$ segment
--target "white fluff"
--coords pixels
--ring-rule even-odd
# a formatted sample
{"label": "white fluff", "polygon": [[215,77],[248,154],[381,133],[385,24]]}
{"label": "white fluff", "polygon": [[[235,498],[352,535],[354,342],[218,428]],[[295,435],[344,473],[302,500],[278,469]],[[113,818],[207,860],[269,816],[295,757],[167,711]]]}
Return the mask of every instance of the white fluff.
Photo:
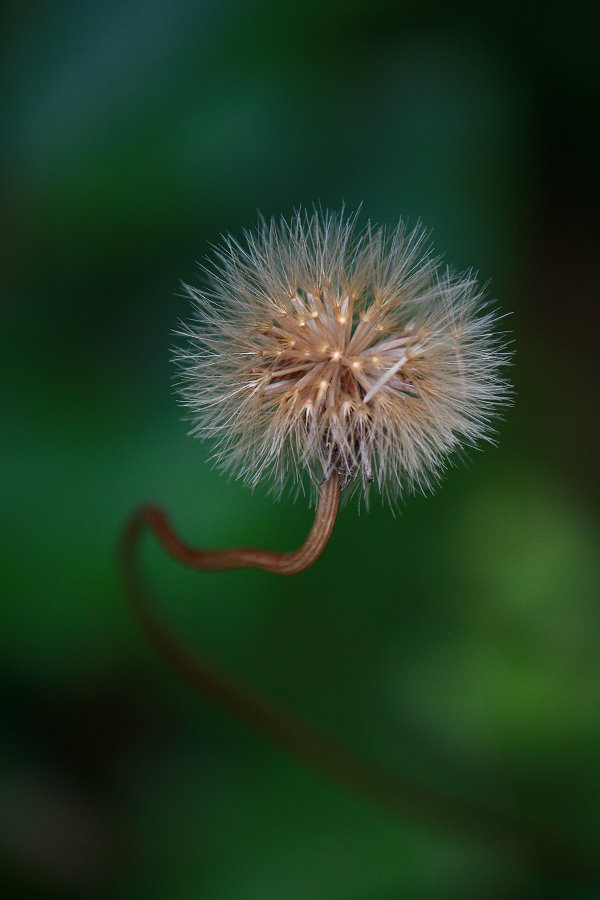
{"label": "white fluff", "polygon": [[350,492],[366,498],[371,481],[394,505],[405,488],[427,490],[438,480],[449,456],[461,447],[491,436],[490,420],[507,399],[509,386],[501,373],[509,358],[503,335],[496,331],[497,317],[485,302],[473,272],[454,274],[433,257],[425,231],[419,226],[409,232],[402,222],[390,233],[370,225],[357,233],[355,215],[299,211],[289,220],[261,222],[256,230],[246,231],[243,245],[230,236],[217,251],[204,288],[184,286],[194,305],[193,318],[177,332],[186,341],[174,354],[181,376],[178,390],[193,420],[192,434],[213,441],[215,460],[253,486],[265,479],[279,495],[287,484],[316,486],[336,469]]}

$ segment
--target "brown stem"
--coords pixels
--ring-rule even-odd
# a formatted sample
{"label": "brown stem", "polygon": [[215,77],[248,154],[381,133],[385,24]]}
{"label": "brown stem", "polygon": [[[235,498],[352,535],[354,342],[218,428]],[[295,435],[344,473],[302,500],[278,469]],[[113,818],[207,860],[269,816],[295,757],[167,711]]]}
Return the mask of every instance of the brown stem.
{"label": "brown stem", "polygon": [[313,525],[305,541],[297,551],[280,553],[259,548],[236,548],[212,551],[203,550],[192,547],[173,532],[166,515],[160,508],[152,505],[144,505],[134,512],[128,524],[125,534],[125,556],[129,558],[143,528],[147,527],[153,532],[164,549],[175,559],[192,568],[207,570],[228,570],[240,568],[256,568],[282,575],[291,575],[299,573],[312,565],[322,553],[330,538],[336,518],[339,504],[339,475],[335,472],[322,487]]}
{"label": "brown stem", "polygon": [[138,543],[145,527],[153,532],[164,549],[174,558],[193,568],[215,570],[253,567],[284,575],[297,574],[314,563],[327,544],[335,522],[339,500],[339,477],[335,473],[322,488],[313,526],[304,544],[296,552],[280,553],[254,548],[207,551],[192,548],[172,531],[164,512],[152,505],[144,505],[133,513],[124,531],[121,558],[124,577],[132,605],[144,629],[166,662],[204,698],[233,715],[251,729],[315,768],[404,817],[409,810],[429,824],[443,824],[491,840],[522,860],[544,871],[588,881],[598,875],[597,856],[593,848],[547,831],[510,813],[490,809],[478,803],[445,796],[391,772],[349,750],[258,695],[243,684],[213,668],[198,651],[191,652],[168,632],[147,601],[148,594],[136,565]]}

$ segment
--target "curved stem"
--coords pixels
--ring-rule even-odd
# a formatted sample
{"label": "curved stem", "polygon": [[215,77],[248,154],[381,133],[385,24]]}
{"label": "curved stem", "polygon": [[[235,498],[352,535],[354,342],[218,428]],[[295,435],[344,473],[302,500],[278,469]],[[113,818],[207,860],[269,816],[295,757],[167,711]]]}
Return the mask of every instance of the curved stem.
{"label": "curved stem", "polygon": [[124,539],[126,556],[131,556],[131,551],[144,527],[153,531],[160,544],[175,559],[192,568],[208,570],[228,570],[240,568],[256,568],[282,575],[297,574],[312,565],[322,553],[330,538],[338,511],[340,487],[338,474],[334,473],[322,486],[314,522],[304,543],[296,551],[280,553],[259,548],[236,548],[212,551],[197,549],[184,542],[171,528],[167,516],[160,508],[153,505],[144,505],[134,512],[127,526]]}
{"label": "curved stem", "polygon": [[390,771],[350,750],[264,699],[243,684],[217,670],[196,651],[190,651],[168,632],[147,601],[147,593],[136,564],[138,543],[145,528],[153,532],[164,549],[174,558],[193,568],[219,570],[252,567],[284,575],[299,573],[315,562],[327,544],[335,522],[339,500],[339,477],[335,473],[322,488],[315,519],[305,542],[298,550],[285,554],[254,548],[207,551],[192,548],[172,531],[164,512],[152,505],[144,505],[133,513],[124,531],[121,552],[124,578],[134,610],[145,631],[166,662],[205,699],[225,710],[254,731],[330,777],[404,817],[409,809],[428,824],[440,824],[488,839],[543,871],[588,881],[598,876],[598,859],[594,848],[548,831],[511,813],[491,809],[479,803],[441,794]]}

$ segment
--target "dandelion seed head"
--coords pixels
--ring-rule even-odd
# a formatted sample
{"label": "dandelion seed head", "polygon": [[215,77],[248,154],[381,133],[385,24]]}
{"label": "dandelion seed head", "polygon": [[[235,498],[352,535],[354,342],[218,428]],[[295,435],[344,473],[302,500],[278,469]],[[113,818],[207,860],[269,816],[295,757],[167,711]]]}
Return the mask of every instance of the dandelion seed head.
{"label": "dandelion seed head", "polygon": [[510,394],[503,372],[510,356],[496,316],[473,272],[454,273],[433,255],[428,236],[419,224],[411,230],[401,221],[392,231],[369,224],[360,232],[354,215],[299,211],[289,220],[260,221],[257,229],[246,231],[242,244],[229,235],[216,251],[203,288],[184,286],[193,304],[193,317],[177,331],[184,341],[175,352],[181,400],[190,414],[193,435],[210,440],[216,462],[254,486],[265,480],[278,495],[289,483],[301,488],[319,484],[338,471],[347,493],[367,497],[371,482],[394,506],[406,489],[432,490],[454,452],[493,437],[492,422]]}

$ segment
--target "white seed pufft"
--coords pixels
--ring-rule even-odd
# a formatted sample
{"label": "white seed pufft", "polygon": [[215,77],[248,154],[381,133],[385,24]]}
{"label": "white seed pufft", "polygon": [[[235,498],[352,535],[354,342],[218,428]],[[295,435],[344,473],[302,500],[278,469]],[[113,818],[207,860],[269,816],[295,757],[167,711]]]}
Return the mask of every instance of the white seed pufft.
{"label": "white seed pufft", "polygon": [[185,343],[175,351],[181,399],[191,414],[193,435],[211,440],[218,463],[253,485],[265,479],[278,494],[288,483],[317,485],[337,470],[348,493],[366,497],[371,482],[395,505],[404,489],[431,490],[454,451],[492,436],[491,420],[508,399],[509,387],[502,373],[510,357],[494,311],[488,304],[473,272],[455,274],[432,255],[426,232],[419,226],[409,231],[402,221],[392,232],[369,225],[358,233],[356,215],[298,211],[290,220],[261,221],[256,229],[246,232],[243,244],[228,236],[205,271],[207,282],[203,288],[184,286],[194,305],[193,318],[177,331]]}

